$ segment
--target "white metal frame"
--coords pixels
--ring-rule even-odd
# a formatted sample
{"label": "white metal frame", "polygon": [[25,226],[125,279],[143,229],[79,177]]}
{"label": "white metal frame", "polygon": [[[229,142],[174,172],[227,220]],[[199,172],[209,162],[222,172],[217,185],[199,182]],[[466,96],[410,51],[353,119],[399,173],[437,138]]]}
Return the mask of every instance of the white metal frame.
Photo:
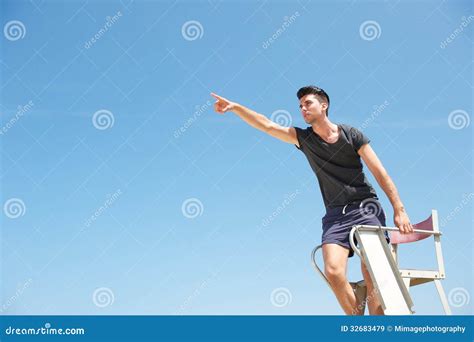
{"label": "white metal frame", "polygon": [[[444,310],[446,315],[450,315],[452,314],[445,292],[441,283],[441,280],[446,278],[441,243],[441,237],[442,233],[439,229],[438,213],[433,208],[431,215],[433,231],[422,231],[420,232],[433,235],[437,264],[437,270],[398,269],[408,291],[413,286],[419,285],[433,281],[434,282]],[[398,252],[399,246],[393,243],[391,246],[393,257],[398,266],[399,263],[399,254]]]}
{"label": "white metal frame", "polygon": [[[373,283],[374,289],[378,289],[374,293],[381,304],[383,311],[386,315],[410,315],[414,313],[413,308],[413,302],[401,276],[398,271],[398,266],[391,254],[391,250],[386,242],[384,231],[387,227],[364,225],[358,225],[353,227],[350,233],[349,241],[353,250],[361,259],[364,263],[369,273]],[[357,247],[354,238],[356,238],[360,247]]]}
{"label": "white metal frame", "polygon": [[[441,280],[446,278],[441,243],[441,237],[442,233],[439,229],[438,216],[437,210],[432,210],[431,216],[432,220],[433,230],[430,231],[415,229],[414,232],[432,235],[434,240],[436,256],[438,266],[438,270],[399,269],[399,264],[398,260],[399,254],[399,246],[395,244],[390,244],[390,251],[392,256],[391,260],[393,260],[397,268],[405,286],[407,293],[411,287],[433,281],[434,282],[446,315],[452,314],[445,292],[441,283]],[[318,266],[316,260],[316,254],[318,250],[322,248],[322,244],[313,249],[311,255],[311,259],[313,266],[317,272],[331,289],[330,284],[323,271]],[[362,227],[372,229],[392,231],[398,231],[398,228],[394,227],[366,226],[354,226],[351,231],[350,240],[353,244],[353,237],[356,229]],[[359,296],[365,291],[360,291],[365,285],[363,279],[362,281],[350,283],[355,292],[358,291]],[[354,245],[353,248],[356,253],[361,256],[359,249]],[[365,300],[360,301],[365,305]]]}

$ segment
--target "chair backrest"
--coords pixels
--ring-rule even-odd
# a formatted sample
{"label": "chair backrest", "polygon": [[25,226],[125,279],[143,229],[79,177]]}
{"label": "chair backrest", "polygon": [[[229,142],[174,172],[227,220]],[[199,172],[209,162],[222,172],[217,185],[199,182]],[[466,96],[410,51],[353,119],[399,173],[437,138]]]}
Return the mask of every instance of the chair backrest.
{"label": "chair backrest", "polygon": [[[398,263],[398,244],[401,244],[413,242],[425,239],[431,236],[432,234],[415,233],[409,234],[402,234],[397,231],[390,232],[390,236],[392,248],[392,253],[397,263]],[[439,232],[438,215],[437,210],[432,210],[432,214],[425,220],[412,226],[416,229],[424,230],[426,231]],[[439,233],[438,235],[433,235],[437,262],[438,264],[438,268],[437,273],[440,279],[445,277],[444,259],[443,258],[440,237]]]}
{"label": "chair backrest", "polygon": [[[392,244],[400,244],[413,242],[417,241],[422,240],[431,236],[430,234],[416,233],[406,234],[402,234],[397,231],[391,231],[390,234],[390,239]],[[429,231],[434,231],[433,224],[433,215],[430,215],[427,219],[423,221],[413,225],[414,229],[424,230]]]}

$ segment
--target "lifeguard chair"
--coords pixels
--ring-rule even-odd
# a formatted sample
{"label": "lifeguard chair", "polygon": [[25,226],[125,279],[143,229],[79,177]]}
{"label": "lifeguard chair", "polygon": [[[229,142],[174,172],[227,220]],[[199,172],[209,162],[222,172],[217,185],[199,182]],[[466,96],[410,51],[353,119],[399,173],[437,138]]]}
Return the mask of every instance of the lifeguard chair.
{"label": "lifeguard chair", "polygon": [[[410,287],[433,281],[435,285],[446,315],[450,315],[451,311],[441,281],[446,278],[440,238],[442,234],[439,230],[437,210],[432,210],[431,216],[425,220],[414,225],[414,232],[410,234],[401,234],[398,228],[392,227],[358,225],[353,227],[350,233],[350,243],[355,252],[364,262],[374,283],[375,292],[379,299],[386,315],[406,315],[413,314],[413,303],[409,293]],[[419,241],[433,236],[437,265],[437,270],[400,269],[398,261],[399,251],[399,245]],[[350,283],[360,303],[364,305],[367,292],[363,281]],[[323,245],[314,248],[311,255],[312,262],[315,269],[330,287],[329,281],[318,266],[316,260],[316,253]],[[387,243],[383,231],[389,231],[391,243]],[[359,242],[356,247],[355,238]]]}

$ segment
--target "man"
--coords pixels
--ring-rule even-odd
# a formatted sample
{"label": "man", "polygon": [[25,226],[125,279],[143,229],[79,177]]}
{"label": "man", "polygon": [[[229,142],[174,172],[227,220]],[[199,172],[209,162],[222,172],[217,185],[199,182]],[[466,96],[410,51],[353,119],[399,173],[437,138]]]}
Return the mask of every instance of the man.
{"label": "man", "polygon": [[[363,173],[361,157],[391,202],[394,212],[394,223],[402,233],[412,233],[413,228],[394,184],[370,145],[367,137],[357,129],[348,125],[332,123],[328,118],[328,111],[330,103],[329,97],[323,89],[315,86],[307,86],[298,90],[297,95],[304,120],[310,127],[303,129],[295,127],[284,127],[273,122],[263,115],[213,93],[210,94],[216,98],[215,111],[222,114],[229,111],[234,112],[249,125],[283,141],[294,145],[304,153],[317,177],[327,213],[322,220],[323,226],[322,245],[325,274],[344,312],[349,315],[363,313],[352,288],[346,278],[347,261],[354,253],[349,243],[349,234],[352,226],[361,224],[385,226],[385,215],[379,202],[375,191]],[[372,280],[365,265],[361,263],[362,272],[367,288],[369,313],[373,315],[384,315],[381,305],[375,294]]]}

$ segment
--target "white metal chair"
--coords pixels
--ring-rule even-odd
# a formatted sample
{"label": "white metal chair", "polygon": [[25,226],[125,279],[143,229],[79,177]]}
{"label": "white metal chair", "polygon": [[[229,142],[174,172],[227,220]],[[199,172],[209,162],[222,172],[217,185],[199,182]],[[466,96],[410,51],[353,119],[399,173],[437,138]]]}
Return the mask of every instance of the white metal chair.
{"label": "white metal chair", "polygon": [[[440,238],[442,234],[439,230],[437,210],[432,210],[431,216],[427,219],[414,225],[414,234],[401,234],[397,228],[393,227],[369,226],[354,226],[350,234],[350,243],[355,252],[365,263],[373,281],[380,301],[384,310],[385,314],[410,314],[415,313],[412,309],[413,303],[409,294],[410,287],[433,281],[435,284],[445,312],[448,315],[452,314],[440,280],[445,278],[444,263],[442,254]],[[437,270],[400,269],[398,264],[399,244],[411,243],[425,239],[431,236],[434,240],[436,256],[438,266]],[[365,304],[366,290],[363,281],[350,283],[358,297],[358,302]],[[311,255],[313,266],[330,287],[328,280],[316,263],[316,253],[322,246],[314,248]],[[386,242],[383,231],[389,231],[391,242],[390,247]],[[354,238],[358,241],[360,247],[357,247]]]}
{"label": "white metal chair", "polygon": [[441,236],[442,234],[439,229],[438,214],[436,210],[432,210],[431,216],[414,226],[415,230],[428,231],[431,233],[425,233],[417,231],[411,234],[402,234],[398,231],[392,231],[390,232],[392,255],[398,266],[399,263],[399,245],[419,241],[430,237],[433,237],[437,263],[437,270],[398,269],[407,289],[411,287],[433,281],[434,282],[446,315],[452,315],[451,310],[445,293],[442,285],[441,280],[446,278],[441,243]]}

